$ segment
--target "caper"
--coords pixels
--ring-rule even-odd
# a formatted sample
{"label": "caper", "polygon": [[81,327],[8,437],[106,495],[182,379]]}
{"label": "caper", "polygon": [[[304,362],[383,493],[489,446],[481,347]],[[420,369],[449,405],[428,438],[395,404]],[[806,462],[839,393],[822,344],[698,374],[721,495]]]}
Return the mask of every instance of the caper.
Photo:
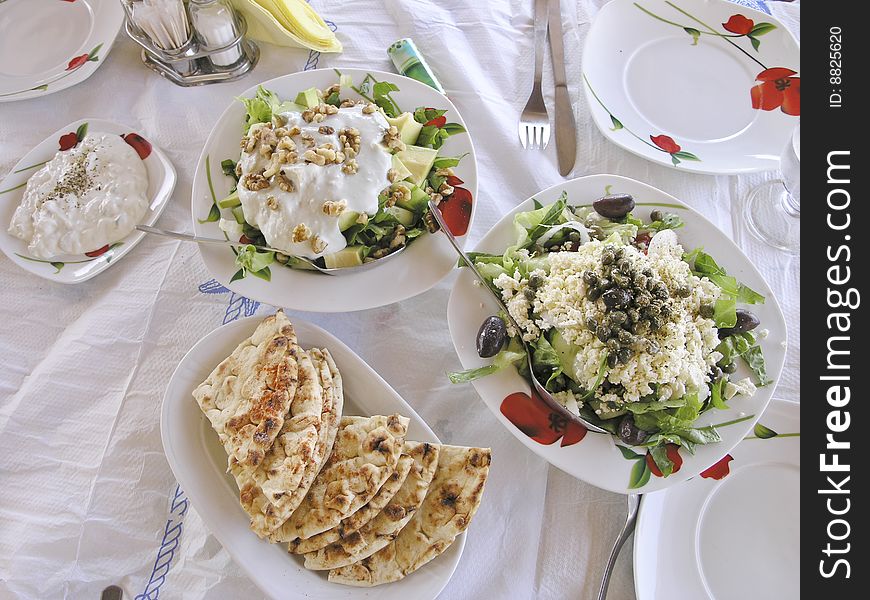
{"label": "caper", "polygon": [[649,293],[643,292],[635,296],[634,301],[635,306],[642,308],[650,305],[652,298]]}
{"label": "caper", "polygon": [[567,381],[565,377],[560,374],[553,379],[553,386],[556,391],[563,391],[567,386]]}
{"label": "caper", "polygon": [[715,312],[715,308],[714,305],[705,303],[700,305],[699,309],[699,313],[701,317],[708,318],[712,318]]}
{"label": "caper", "polygon": [[543,246],[539,244],[535,244],[533,247],[532,252],[533,255],[537,255],[539,256],[545,254],[546,250]]}
{"label": "caper", "polygon": [[608,327],[601,325],[603,326],[599,326],[596,332],[596,336],[601,343],[606,343],[610,337],[610,330]]}
{"label": "caper", "polygon": [[631,301],[631,297],[630,293],[623,289],[619,288],[611,288],[605,292],[602,296],[605,305],[609,308],[623,307],[628,305]]}
{"label": "caper", "polygon": [[532,301],[535,299],[536,294],[535,290],[529,287],[527,287],[523,290],[523,294],[527,300]]}
{"label": "caper", "polygon": [[723,371],[719,366],[714,365],[710,370],[708,374],[708,378],[712,381],[716,381],[723,376]]}
{"label": "caper", "polygon": [[615,249],[614,254],[617,261],[621,260],[624,256],[624,248],[620,246]]}
{"label": "caper", "polygon": [[617,365],[618,359],[618,358],[616,354],[608,354],[607,359],[607,363],[608,367],[613,368]]}
{"label": "caper", "polygon": [[628,363],[632,356],[632,352],[630,348],[626,347],[621,347],[617,353],[618,362],[623,365]]}
{"label": "caper", "polygon": [[648,279],[645,286],[647,290],[648,291],[652,292],[655,288],[656,282],[653,278],[649,278]]}
{"label": "caper", "polygon": [[532,288],[537,288],[544,284],[544,277],[536,273],[529,276],[528,285]]}
{"label": "caper", "polygon": [[507,330],[505,322],[499,316],[491,316],[485,319],[478,332],[476,343],[478,353],[481,358],[488,358],[494,356],[500,351],[507,338]]}
{"label": "caper", "polygon": [[627,313],[619,310],[615,310],[609,313],[609,322],[613,325],[620,326],[626,323],[628,319]]}
{"label": "caper", "polygon": [[736,364],[734,362],[730,362],[721,366],[721,368],[723,372],[728,374],[732,374],[736,372],[737,368]]}
{"label": "caper", "polygon": [[645,268],[642,272],[642,274],[649,278],[652,278],[654,274],[653,275],[653,271],[649,268]]}
{"label": "caper", "polygon": [[669,296],[667,288],[665,284],[659,281],[655,286],[653,290],[652,290],[655,297],[663,300],[668,298]]}
{"label": "caper", "polygon": [[661,323],[658,317],[650,317],[648,320],[650,330],[652,331],[656,331],[661,328]]}
{"label": "caper", "polygon": [[635,323],[640,321],[640,311],[634,308],[630,308],[626,313],[630,322]]}
{"label": "caper", "polygon": [[635,273],[633,276],[633,283],[639,288],[645,288],[648,278],[641,273]]}
{"label": "caper", "polygon": [[587,227],[590,237],[594,238],[599,240],[604,238],[604,233],[601,227],[596,224],[594,224]]}
{"label": "caper", "polygon": [[649,354],[653,354],[653,355],[658,353],[660,349],[658,343],[651,339],[647,339],[646,350]]}
{"label": "caper", "polygon": [[619,343],[616,338],[611,338],[606,342],[605,346],[609,353],[617,353],[621,347]]}
{"label": "caper", "polygon": [[612,278],[617,287],[624,288],[630,286],[630,281],[627,276],[625,276],[622,272],[617,271],[612,274]]}
{"label": "caper", "polygon": [[623,345],[628,346],[632,344],[634,340],[634,336],[628,331],[624,329],[620,329],[617,333],[617,338],[619,342]]}
{"label": "caper", "polygon": [[620,421],[617,430],[617,434],[620,440],[628,445],[635,446],[642,444],[648,439],[649,433],[637,427],[634,422],[634,418],[632,414],[628,412]]}
{"label": "caper", "polygon": [[662,303],[660,307],[660,313],[662,317],[666,319],[667,318],[671,316],[672,312],[672,311],[671,307],[667,304]]}
{"label": "caper", "polygon": [[586,324],[587,328],[594,333],[597,331],[598,326],[598,322],[591,318],[587,319]]}
{"label": "caper", "polygon": [[615,260],[615,254],[614,249],[610,246],[606,246],[602,253],[601,261],[603,265],[608,265],[612,264]]}
{"label": "caper", "polygon": [[582,238],[579,232],[575,231],[571,231],[568,235],[568,240],[572,242],[576,243],[580,242]]}
{"label": "caper", "polygon": [[691,296],[691,289],[688,285],[684,285],[677,288],[675,292],[678,297],[685,298]]}
{"label": "caper", "polygon": [[599,280],[598,276],[595,272],[586,270],[583,275],[583,281],[589,286],[593,286],[597,284]]}
{"label": "caper", "polygon": [[612,280],[606,277],[602,277],[599,282],[599,286],[603,292],[614,286]]}
{"label": "caper", "polygon": [[651,221],[662,221],[663,219],[663,213],[659,210],[654,210],[650,213],[650,217]]}
{"label": "caper", "polygon": [[611,194],[598,199],[593,204],[593,208],[598,214],[611,219],[620,219],[626,216],[635,206],[635,202],[632,196],[628,194]]}
{"label": "caper", "polygon": [[661,313],[660,308],[655,305],[650,305],[643,308],[641,312],[642,316],[646,318],[659,317]]}
{"label": "caper", "polygon": [[587,292],[587,297],[591,302],[595,302],[599,298],[603,292],[602,288],[598,287],[591,287]]}
{"label": "caper", "polygon": [[735,326],[730,328],[724,328],[719,330],[719,337],[722,338],[732,335],[749,331],[756,328],[760,323],[758,317],[751,312],[741,308],[736,309],[737,318]]}

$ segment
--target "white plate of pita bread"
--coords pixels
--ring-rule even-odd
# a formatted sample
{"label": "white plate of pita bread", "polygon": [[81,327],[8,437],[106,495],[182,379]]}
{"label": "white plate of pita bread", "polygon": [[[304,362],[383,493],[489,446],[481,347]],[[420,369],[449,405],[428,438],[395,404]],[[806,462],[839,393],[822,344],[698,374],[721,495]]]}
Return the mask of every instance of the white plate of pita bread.
{"label": "white plate of pita bread", "polygon": [[173,472],[207,526],[261,590],[272,598],[435,598],[449,581],[463,551],[466,530],[480,503],[490,460],[490,450],[441,445],[433,432],[403,399],[349,348],[321,328],[301,321],[291,324],[281,310],[274,316],[233,321],[204,337],[185,355],[169,382],[162,409],[161,428],[164,449]]}

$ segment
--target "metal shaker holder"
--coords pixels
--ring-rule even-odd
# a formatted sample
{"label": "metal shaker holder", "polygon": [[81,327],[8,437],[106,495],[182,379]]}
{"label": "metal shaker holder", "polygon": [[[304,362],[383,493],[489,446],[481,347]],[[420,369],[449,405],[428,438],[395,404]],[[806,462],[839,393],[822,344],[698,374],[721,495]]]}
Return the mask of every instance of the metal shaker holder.
{"label": "metal shaker holder", "polygon": [[[133,21],[128,10],[125,25],[126,33],[142,48],[141,58],[146,66],[177,85],[185,87],[195,86],[234,80],[246,75],[256,64],[259,58],[259,47],[252,41],[244,37],[248,27],[242,14],[237,14],[239,26],[239,33],[232,41],[220,47],[207,48],[201,43],[192,27],[189,39],[179,48],[172,50],[164,50],[156,46],[151,40]],[[241,57],[237,62],[226,67],[217,67],[207,57],[236,48],[240,51]]]}

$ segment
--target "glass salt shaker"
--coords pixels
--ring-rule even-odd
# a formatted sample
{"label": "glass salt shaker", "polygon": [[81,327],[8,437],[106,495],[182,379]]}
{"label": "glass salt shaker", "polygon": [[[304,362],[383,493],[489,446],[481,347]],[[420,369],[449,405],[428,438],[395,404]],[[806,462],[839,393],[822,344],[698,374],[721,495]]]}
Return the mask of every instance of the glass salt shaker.
{"label": "glass salt shaker", "polygon": [[[239,36],[240,28],[236,14],[226,0],[190,0],[189,9],[192,23],[205,50],[220,48],[229,44]],[[232,66],[242,58],[240,43],[232,47],[220,52],[210,54],[209,58],[214,65],[219,68]]]}

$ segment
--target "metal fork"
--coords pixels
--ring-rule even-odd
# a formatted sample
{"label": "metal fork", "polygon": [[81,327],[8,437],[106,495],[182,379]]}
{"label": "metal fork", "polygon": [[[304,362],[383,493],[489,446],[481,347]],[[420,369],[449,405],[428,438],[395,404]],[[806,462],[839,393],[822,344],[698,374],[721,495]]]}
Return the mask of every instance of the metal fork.
{"label": "metal fork", "polygon": [[533,89],[525,107],[521,114],[518,129],[519,138],[523,148],[538,149],[546,149],[550,136],[550,126],[548,114],[544,102],[541,89],[543,56],[547,33],[548,9],[547,0],[535,0],[534,19],[535,64]]}

